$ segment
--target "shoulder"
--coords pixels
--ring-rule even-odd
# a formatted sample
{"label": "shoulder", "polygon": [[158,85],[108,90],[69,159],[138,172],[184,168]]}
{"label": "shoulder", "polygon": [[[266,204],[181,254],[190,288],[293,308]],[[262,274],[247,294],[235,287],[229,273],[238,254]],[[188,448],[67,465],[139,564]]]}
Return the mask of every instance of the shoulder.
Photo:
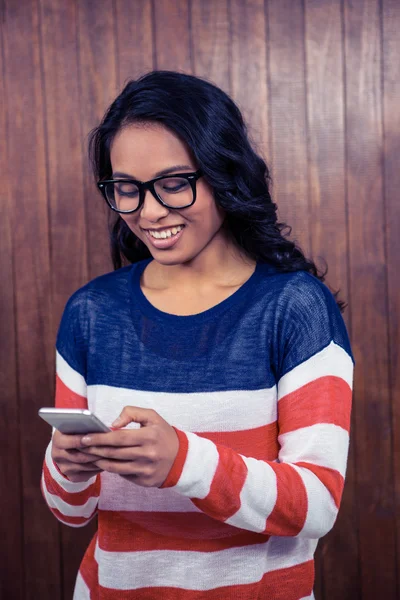
{"label": "shoulder", "polygon": [[273,292],[276,300],[278,312],[285,312],[294,310],[307,311],[329,307],[334,308],[335,306],[339,310],[335,299],[332,293],[326,284],[310,273],[303,270],[287,272],[281,271],[275,266],[266,263],[261,265],[261,280],[263,285],[260,287]]}
{"label": "shoulder", "polygon": [[70,316],[75,315],[80,315],[84,312],[90,311],[100,307],[106,307],[116,302],[126,302],[129,294],[129,282],[131,272],[135,265],[128,265],[117,270],[99,276],[91,280],[81,287],[76,290],[69,298],[66,303],[65,310]]}
{"label": "shoulder", "polygon": [[279,299],[281,306],[290,311],[312,312],[316,310],[321,311],[331,310],[338,311],[340,310],[332,293],[326,284],[310,273],[305,271],[297,271],[292,273],[285,273],[283,284],[280,293]]}
{"label": "shoulder", "polygon": [[310,273],[305,271],[297,271],[287,275],[277,298],[277,306],[278,320],[286,332],[291,332],[301,337],[310,336],[321,339],[330,338],[343,340],[347,337],[345,325],[339,307],[333,294],[326,284]]}
{"label": "shoulder", "polygon": [[65,305],[62,320],[79,322],[81,327],[96,318],[96,316],[106,316],[113,313],[122,315],[124,311],[129,310],[130,302],[130,282],[132,271],[137,263],[135,263],[95,278],[76,290],[68,299]]}

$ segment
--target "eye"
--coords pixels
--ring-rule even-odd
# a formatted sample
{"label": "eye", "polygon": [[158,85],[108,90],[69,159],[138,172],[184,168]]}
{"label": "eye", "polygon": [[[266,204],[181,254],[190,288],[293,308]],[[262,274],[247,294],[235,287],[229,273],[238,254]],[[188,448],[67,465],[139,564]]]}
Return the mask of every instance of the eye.
{"label": "eye", "polygon": [[133,198],[138,194],[138,189],[136,185],[132,183],[128,182],[117,182],[119,183],[114,184],[116,193],[120,196],[126,197]]}
{"label": "eye", "polygon": [[168,179],[161,180],[161,186],[163,190],[172,193],[177,193],[186,189],[187,189],[190,184],[186,179],[182,178],[170,178]]}

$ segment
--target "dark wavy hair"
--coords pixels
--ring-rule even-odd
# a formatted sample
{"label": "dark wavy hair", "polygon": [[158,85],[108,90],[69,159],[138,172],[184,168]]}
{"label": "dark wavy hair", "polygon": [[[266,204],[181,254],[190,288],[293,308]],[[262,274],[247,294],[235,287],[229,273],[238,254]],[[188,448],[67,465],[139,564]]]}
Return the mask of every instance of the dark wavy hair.
{"label": "dark wavy hair", "polygon": [[[254,260],[271,263],[284,272],[305,270],[323,282],[329,267],[320,273],[313,261],[306,258],[298,245],[287,239],[293,228],[277,221],[277,205],[273,203],[270,192],[271,178],[266,162],[253,149],[241,112],[232,99],[221,89],[204,79],[192,75],[166,70],[155,70],[127,83],[122,91],[108,109],[100,125],[89,133],[89,155],[96,180],[112,178],[112,168],[110,157],[111,144],[118,131],[129,124],[155,122],[175,132],[190,148],[208,183],[212,186],[215,200],[226,212],[224,225],[247,256]],[[129,228],[121,217],[112,213],[110,223],[111,258],[115,269],[151,256],[147,247]],[[331,290],[342,313],[347,304],[337,299],[338,292]]]}

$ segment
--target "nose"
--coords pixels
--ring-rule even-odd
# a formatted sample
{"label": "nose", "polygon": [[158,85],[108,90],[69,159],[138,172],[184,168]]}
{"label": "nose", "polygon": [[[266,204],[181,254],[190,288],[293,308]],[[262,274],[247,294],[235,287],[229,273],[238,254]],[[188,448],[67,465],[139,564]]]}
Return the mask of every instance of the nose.
{"label": "nose", "polygon": [[144,202],[142,206],[140,212],[139,210],[141,219],[146,220],[150,222],[156,222],[160,219],[164,217],[169,214],[169,209],[161,204],[153,195],[150,190],[146,189],[145,191]]}

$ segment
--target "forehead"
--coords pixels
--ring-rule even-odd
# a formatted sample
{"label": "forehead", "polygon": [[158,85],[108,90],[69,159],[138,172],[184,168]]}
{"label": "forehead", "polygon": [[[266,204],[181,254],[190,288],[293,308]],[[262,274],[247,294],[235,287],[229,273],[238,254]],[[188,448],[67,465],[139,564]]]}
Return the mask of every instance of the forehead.
{"label": "forehead", "polygon": [[118,132],[113,141],[111,147],[110,156],[112,165],[114,170],[123,170],[123,167],[138,170],[142,170],[151,165],[152,171],[164,168],[169,164],[173,164],[176,162],[191,161],[191,153],[188,147],[179,137],[176,133],[167,128],[162,125],[153,124],[136,124],[128,125]]}

